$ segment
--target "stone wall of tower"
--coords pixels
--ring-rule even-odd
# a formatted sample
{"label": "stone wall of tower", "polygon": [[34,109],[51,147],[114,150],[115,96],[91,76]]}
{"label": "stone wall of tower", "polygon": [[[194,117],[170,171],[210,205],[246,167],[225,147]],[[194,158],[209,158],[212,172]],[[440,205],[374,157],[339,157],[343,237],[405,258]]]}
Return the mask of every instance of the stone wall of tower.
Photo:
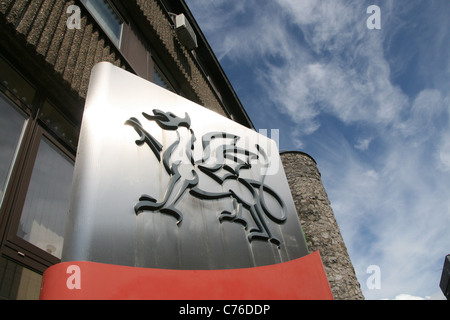
{"label": "stone wall of tower", "polygon": [[282,152],[281,157],[292,194],[310,252],[318,250],[321,256],[334,298],[337,300],[358,300],[364,298],[351,261],[337,223],[326,192],[323,186],[320,173],[315,160],[305,153],[299,152]]}

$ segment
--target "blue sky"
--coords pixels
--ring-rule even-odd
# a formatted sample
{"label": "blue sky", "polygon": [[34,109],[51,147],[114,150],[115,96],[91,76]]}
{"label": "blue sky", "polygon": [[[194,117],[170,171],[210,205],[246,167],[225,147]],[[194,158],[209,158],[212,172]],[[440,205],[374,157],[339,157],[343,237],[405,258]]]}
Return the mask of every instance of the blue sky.
{"label": "blue sky", "polygon": [[[352,261],[366,299],[443,299],[439,284],[445,255],[450,253],[450,92],[450,0],[360,0],[356,1],[332,0],[185,0],[191,10],[257,129],[280,129],[280,149],[304,151],[315,158]],[[372,4],[380,7],[381,29],[367,29],[367,9]],[[366,282],[370,275],[366,269],[372,265],[380,266],[380,289],[369,289]]]}

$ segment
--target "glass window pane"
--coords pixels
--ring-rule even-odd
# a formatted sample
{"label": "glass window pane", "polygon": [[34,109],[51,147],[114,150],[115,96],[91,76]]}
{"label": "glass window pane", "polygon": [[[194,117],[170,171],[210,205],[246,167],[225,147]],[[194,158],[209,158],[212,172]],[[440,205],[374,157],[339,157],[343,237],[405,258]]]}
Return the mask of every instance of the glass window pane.
{"label": "glass window pane", "polygon": [[161,87],[169,90],[173,92],[174,92],[174,90],[167,80],[163,75],[161,71],[155,66],[154,71],[154,83]]}
{"label": "glass window pane", "polygon": [[35,89],[25,80],[4,60],[0,57],[0,83],[25,103],[31,104],[35,94]]}
{"label": "glass window pane", "polygon": [[14,107],[0,94],[0,204],[2,203],[4,194],[8,183],[13,163],[17,154],[18,146],[24,131],[25,125],[27,121],[24,114],[23,114]]}
{"label": "glass window pane", "polygon": [[67,144],[75,150],[78,142],[79,129],[69,122],[49,101],[45,101],[40,111],[39,118],[44,122],[46,127],[54,133]]}
{"label": "glass window pane", "polygon": [[42,279],[41,275],[26,268],[10,260],[0,256],[0,299],[17,300],[37,300],[39,297]]}
{"label": "glass window pane", "polygon": [[19,225],[17,235],[27,241],[59,258],[61,257],[66,216],[68,211],[69,202],[73,171],[73,161],[68,158],[48,140],[43,138],[40,144],[33,171]]}
{"label": "glass window pane", "polygon": [[110,4],[107,0],[82,0],[86,7],[95,18],[100,25],[114,43],[120,48],[120,41],[122,29],[122,22],[121,20],[114,11]]}

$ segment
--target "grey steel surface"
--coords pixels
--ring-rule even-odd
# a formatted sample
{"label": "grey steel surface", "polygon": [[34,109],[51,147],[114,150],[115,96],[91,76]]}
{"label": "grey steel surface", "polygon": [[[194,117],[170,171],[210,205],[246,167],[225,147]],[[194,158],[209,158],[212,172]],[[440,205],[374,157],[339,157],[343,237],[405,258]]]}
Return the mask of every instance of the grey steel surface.
{"label": "grey steel surface", "polygon": [[130,266],[172,269],[221,269],[249,267],[273,264],[298,258],[308,253],[298,218],[276,145],[274,141],[215,113],[108,63],[103,62],[93,68],[79,142],[72,189],[70,209],[67,221],[62,261],[89,261]]}

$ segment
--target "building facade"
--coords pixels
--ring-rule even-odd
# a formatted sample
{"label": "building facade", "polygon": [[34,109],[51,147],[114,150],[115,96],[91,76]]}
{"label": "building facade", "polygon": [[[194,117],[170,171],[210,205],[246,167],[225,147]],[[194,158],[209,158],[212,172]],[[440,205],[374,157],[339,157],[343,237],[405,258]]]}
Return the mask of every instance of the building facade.
{"label": "building facade", "polygon": [[[79,133],[91,70],[97,62],[107,61],[252,129],[253,125],[186,4],[181,0],[134,0],[130,1],[108,0],[0,0],[0,118],[1,124],[0,159],[0,299],[38,299],[42,274],[48,267],[59,262],[64,238],[64,228]],[[299,152],[282,153],[283,163],[310,251],[320,250],[330,284],[335,299],[362,299],[361,291],[320,178],[316,163],[311,157]]]}

